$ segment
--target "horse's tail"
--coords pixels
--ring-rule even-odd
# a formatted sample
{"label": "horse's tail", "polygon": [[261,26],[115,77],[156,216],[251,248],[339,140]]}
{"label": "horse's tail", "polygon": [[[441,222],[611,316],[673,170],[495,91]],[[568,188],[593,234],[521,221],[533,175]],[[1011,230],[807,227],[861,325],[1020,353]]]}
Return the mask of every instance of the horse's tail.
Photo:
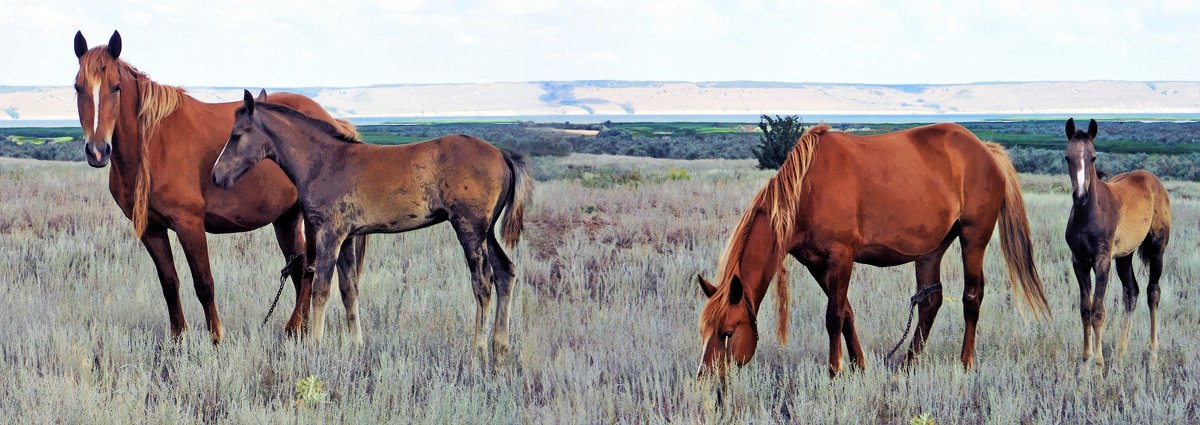
{"label": "horse's tail", "polygon": [[[1037,315],[1044,318],[1050,316],[1050,309],[1044,293],[1044,287],[1037,271],[1026,211],[1016,170],[1004,148],[996,143],[985,143],[1003,174],[1005,181],[1005,198],[1000,213],[1000,240],[1007,266],[1014,299],[1019,298]],[[1014,303],[1020,312],[1020,304]]]}
{"label": "horse's tail", "polygon": [[501,233],[504,243],[510,248],[515,247],[519,241],[523,226],[523,218],[525,206],[532,198],[534,182],[530,169],[522,155],[513,152],[503,151],[503,157],[511,172],[511,180],[505,207],[504,218]]}

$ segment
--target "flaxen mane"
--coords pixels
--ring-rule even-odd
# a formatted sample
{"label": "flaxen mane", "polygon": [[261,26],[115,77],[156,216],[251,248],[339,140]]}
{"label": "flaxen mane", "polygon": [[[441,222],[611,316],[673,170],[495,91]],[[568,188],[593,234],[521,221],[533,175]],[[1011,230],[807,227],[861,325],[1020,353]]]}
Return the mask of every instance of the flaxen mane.
{"label": "flaxen mane", "polygon": [[[776,241],[776,253],[782,257],[786,255],[786,242],[795,233],[795,222],[805,176],[811,164],[816,145],[821,135],[831,129],[825,123],[807,129],[798,140],[779,170],[754,197],[728,241],[719,267],[718,289],[708,301],[701,316],[700,327],[701,335],[708,335],[720,320],[727,314],[730,282],[741,271],[737,268],[748,240],[753,219],[761,211],[770,215]],[[789,294],[786,262],[782,261],[776,273],[776,286],[779,321],[777,332],[781,344],[786,344],[788,329]]]}
{"label": "flaxen mane", "polygon": [[148,140],[152,139],[154,130],[160,122],[178,109],[186,93],[183,88],[159,84],[153,81],[145,74],[123,60],[115,59],[108,53],[105,46],[97,46],[86,53],[80,59],[80,68],[86,79],[96,85],[108,66],[117,66],[120,73],[130,75],[135,79],[138,98],[138,128],[140,143],[138,148],[140,161],[135,187],[135,196],[132,217],[136,236],[141,237],[147,225],[148,205],[148,194],[150,187],[150,173]]}
{"label": "flaxen mane", "polygon": [[[147,227],[148,205],[148,198],[151,185],[149,146],[148,141],[153,139],[154,131],[160,122],[175,112],[182,103],[186,92],[183,88],[156,83],[145,74],[123,60],[113,58],[107,51],[106,46],[98,46],[85,53],[80,59],[80,68],[85,78],[93,84],[98,83],[108,66],[117,66],[120,73],[129,75],[137,82],[136,86],[138,102],[137,109],[139,140],[139,168],[136,179],[134,204],[132,216],[136,236],[141,237]],[[358,141],[358,133],[352,123],[337,119],[337,126],[316,119],[330,128],[337,134],[339,139]]]}

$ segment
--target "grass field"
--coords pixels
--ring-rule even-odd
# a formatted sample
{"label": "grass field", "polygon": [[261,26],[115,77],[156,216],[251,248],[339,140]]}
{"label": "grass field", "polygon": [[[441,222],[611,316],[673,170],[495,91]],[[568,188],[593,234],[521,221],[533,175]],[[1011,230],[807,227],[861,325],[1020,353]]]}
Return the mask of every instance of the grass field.
{"label": "grass field", "polygon": [[[107,191],[108,172],[81,164],[0,159],[0,333],[0,417],[10,423],[348,423],[625,423],[700,422],[901,423],[926,412],[939,423],[1183,423],[1200,421],[1200,353],[1197,279],[1200,275],[1199,184],[1171,182],[1175,225],[1164,274],[1157,367],[1146,365],[1148,316],[1143,295],[1135,315],[1129,355],[1119,364],[1111,354],[1108,372],[1078,363],[1081,340],[1077,286],[1069,271],[1069,254],[1062,240],[1069,205],[1066,176],[1024,176],[1039,265],[1054,316],[1049,322],[1026,322],[1014,313],[999,248],[988,250],[987,285],[980,326],[976,370],[963,372],[958,357],[962,337],[961,272],[956,243],[942,266],[947,297],[925,355],[910,371],[895,371],[881,358],[902,332],[914,283],[912,265],[886,269],[858,266],[849,292],[869,367],[831,380],[826,375],[825,297],[800,265],[793,264],[791,343],[780,348],[775,337],[774,294],[768,296],[759,320],[764,338],[752,363],[732,375],[720,404],[711,385],[693,379],[700,351],[696,320],[703,301],[693,279],[698,271],[711,277],[728,234],[748,200],[769,174],[753,170],[751,161],[679,161],[576,155],[558,159],[534,159],[540,178],[523,241],[512,256],[519,269],[512,321],[513,351],[509,367],[495,374],[482,372],[468,348],[474,308],[467,269],[451,229],[446,224],[408,234],[373,236],[359,302],[366,343],[361,349],[344,341],[344,310],[331,301],[326,344],[319,349],[283,338],[282,326],[295,296],[289,286],[269,327],[261,327],[283,259],[269,230],[209,237],[226,339],[218,349],[211,347],[178,243],[174,256],[182,277],[185,313],[192,328],[181,345],[170,341],[165,306],[152,264]],[[601,170],[638,170],[638,179],[605,186],[587,185],[572,172],[580,167]],[[296,383],[314,375],[324,387],[297,403]],[[1110,289],[1106,303],[1116,324],[1118,291]],[[686,179],[652,178],[673,173],[686,169]],[[1115,324],[1106,335],[1109,348],[1115,340]]]}

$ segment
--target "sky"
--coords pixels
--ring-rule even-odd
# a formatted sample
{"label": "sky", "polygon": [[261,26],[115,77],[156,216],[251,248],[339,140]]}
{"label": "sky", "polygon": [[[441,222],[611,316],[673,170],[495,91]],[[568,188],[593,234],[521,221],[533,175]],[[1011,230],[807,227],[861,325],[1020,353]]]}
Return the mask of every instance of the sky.
{"label": "sky", "polygon": [[991,81],[1110,80],[1200,80],[1200,0],[1091,1],[1027,0],[970,1],[884,0],[772,1],[611,0],[579,2],[547,0],[485,1],[290,1],[0,0],[0,85],[70,85],[78,68],[71,43],[76,30],[82,30],[90,46],[105,44],[115,28],[123,37],[123,58],[162,83],[187,86],[294,87],[578,80],[767,81],[890,84],[946,84]]}

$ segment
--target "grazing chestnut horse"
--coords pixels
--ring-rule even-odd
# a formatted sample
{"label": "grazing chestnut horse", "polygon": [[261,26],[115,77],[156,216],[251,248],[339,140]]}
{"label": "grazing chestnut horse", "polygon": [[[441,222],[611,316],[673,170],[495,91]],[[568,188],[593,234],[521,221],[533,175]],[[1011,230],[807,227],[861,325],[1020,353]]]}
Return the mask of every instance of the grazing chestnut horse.
{"label": "grazing chestnut horse", "polygon": [[[503,239],[510,248],[517,244],[522,228],[524,207],[532,195],[533,181],[521,156],[501,150],[481,140],[467,136],[455,135],[404,146],[383,146],[364,144],[345,137],[325,121],[315,120],[288,107],[256,100],[246,91],[243,108],[238,110],[230,138],[211,175],[220,187],[229,187],[263,159],[275,160],[296,185],[307,224],[315,230],[316,275],[313,281],[312,315],[310,321],[312,336],[319,344],[323,330],[325,305],[335,264],[355,255],[344,242],[349,236],[376,233],[400,233],[448,221],[453,226],[470,269],[478,305],[474,343],[481,361],[487,361],[482,330],[494,285],[497,301],[492,346],[493,361],[502,362],[510,346],[507,332],[510,289],[515,269],[495,237],[494,229],[504,208]],[[353,272],[339,276],[349,319],[357,316],[355,297],[357,276]],[[356,321],[350,327],[351,338],[361,342],[361,334]]]}
{"label": "grazing chestnut horse", "polygon": [[[1084,345],[1082,359],[1087,362],[1095,349],[1095,363],[1103,365],[1102,337],[1105,319],[1104,299],[1111,262],[1115,259],[1118,276],[1123,285],[1125,312],[1118,346],[1120,353],[1125,351],[1131,324],[1130,317],[1135,307],[1139,290],[1133,271],[1133,257],[1135,250],[1149,269],[1148,304],[1150,311],[1150,350],[1153,356],[1157,349],[1157,310],[1160,295],[1159,280],[1161,276],[1164,256],[1170,235],[1172,216],[1168,193],[1160,181],[1148,171],[1138,170],[1113,176],[1108,182],[1100,181],[1095,164],[1096,154],[1094,143],[1098,130],[1096,120],[1090,121],[1087,131],[1077,131],[1072,118],[1066,124],[1067,145],[1065,158],[1071,178],[1073,203],[1065,234],[1066,241],[1071,250],[1073,267],[1080,289],[1080,303]],[[1095,288],[1093,292],[1090,276],[1095,271]]]}
{"label": "grazing chestnut horse", "polygon": [[[212,104],[197,101],[180,88],[160,84],[119,58],[123,46],[119,32],[114,32],[107,45],[89,49],[83,35],[77,31],[73,46],[80,64],[74,85],[88,164],[99,169],[112,160],[108,188],[121,211],[133,221],[135,230],[154,262],[167,305],[172,334],[178,338],[187,327],[180,302],[179,283],[166,230],[175,230],[191,270],[196,292],[203,308],[213,343],[222,339],[223,329],[215,301],[215,287],[210,267],[206,232],[219,233],[246,232],[272,223],[283,254],[289,258],[307,251],[296,189],[277,165],[267,162],[253,168],[241,184],[222,190],[214,186],[208,176],[232,125],[236,102]],[[297,94],[273,94],[272,101],[289,105],[337,127],[346,137],[358,137],[351,124],[333,119],[313,101]],[[308,288],[304,261],[294,261],[291,273],[298,294],[296,307],[286,328],[291,334],[300,329],[307,316]]]}
{"label": "grazing chestnut horse", "polygon": [[[850,360],[862,369],[866,365],[847,294],[854,262],[883,267],[916,262],[916,288],[920,290],[940,285],[940,264],[945,250],[957,238],[962,245],[965,285],[962,298],[966,325],[960,360],[967,369],[973,366],[976,328],[984,291],[984,253],[998,220],[1001,225],[1001,243],[1007,263],[1013,292],[1037,313],[1048,314],[1048,307],[1037,272],[1018,177],[1002,146],[979,141],[971,132],[956,124],[936,124],[891,133],[862,137],[830,130],[826,124],[812,127],[802,135],[778,172],[754,197],[729,239],[721,263],[716,287],[698,275],[699,284],[708,299],[699,321],[703,353],[698,374],[714,370],[723,375],[727,363],[746,364],[754,354],[758,340],[756,317],[773,278],[777,276],[776,293],[779,315],[778,337],[786,344],[789,302],[785,258],[789,254],[807,267],[829,299],[825,319],[829,340],[829,371],[832,376],[844,370],[841,338],[848,344]],[[939,294],[921,301],[918,327],[908,355],[909,361],[921,352],[943,298]]]}

